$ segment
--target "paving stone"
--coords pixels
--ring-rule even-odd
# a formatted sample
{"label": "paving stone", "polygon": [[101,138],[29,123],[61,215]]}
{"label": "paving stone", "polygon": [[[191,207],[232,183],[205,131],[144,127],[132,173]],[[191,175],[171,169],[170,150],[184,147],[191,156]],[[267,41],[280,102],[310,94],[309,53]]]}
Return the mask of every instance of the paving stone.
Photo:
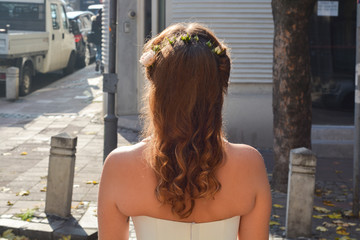
{"label": "paving stone", "polygon": [[96,212],[97,208],[96,206],[89,206],[84,215],[82,217],[79,223],[80,224],[82,228],[89,229],[96,229],[98,228]]}
{"label": "paving stone", "polygon": [[31,222],[27,224],[24,227],[20,228],[20,235],[24,235],[29,238],[32,239],[52,239],[53,229],[50,225],[41,223],[33,223]]}
{"label": "paving stone", "polygon": [[0,218],[0,230],[3,229],[18,229],[23,227],[28,224],[28,222],[19,220],[7,219]]}

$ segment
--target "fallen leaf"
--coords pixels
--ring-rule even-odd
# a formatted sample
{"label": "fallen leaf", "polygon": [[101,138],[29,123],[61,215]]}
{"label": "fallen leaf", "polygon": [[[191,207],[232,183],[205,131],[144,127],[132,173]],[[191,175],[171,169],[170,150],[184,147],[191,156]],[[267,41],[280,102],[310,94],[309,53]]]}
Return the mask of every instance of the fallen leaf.
{"label": "fallen leaf", "polygon": [[346,223],[350,226],[353,226],[351,227],[358,225],[355,223]]}
{"label": "fallen leaf", "polygon": [[355,238],[351,238],[347,236],[343,236],[339,238],[335,238],[335,240],[357,240]]}
{"label": "fallen leaf", "polygon": [[313,218],[319,219],[323,219],[323,215],[312,215]]}
{"label": "fallen leaf", "polygon": [[0,192],[6,192],[10,191],[10,188],[2,187],[1,189],[0,187]]}
{"label": "fallen leaf", "polygon": [[345,223],[341,220],[334,220],[333,223],[339,225],[343,224]]}
{"label": "fallen leaf", "polygon": [[71,240],[71,235],[67,235],[69,236],[62,236],[62,238],[58,240]]}
{"label": "fallen leaf", "polygon": [[83,208],[84,207],[84,203],[82,201],[80,202],[75,206],[71,208],[76,209]]}
{"label": "fallen leaf", "polygon": [[9,201],[7,201],[7,206],[13,206],[15,204]]}
{"label": "fallen leaf", "polygon": [[98,133],[96,132],[84,132],[85,135],[96,135]]}
{"label": "fallen leaf", "polygon": [[16,196],[27,196],[31,193],[28,191],[22,191],[18,193],[17,192]]}
{"label": "fallen leaf", "polygon": [[324,232],[328,231],[328,229],[322,226],[317,226],[316,229],[317,231]]}
{"label": "fallen leaf", "polygon": [[321,207],[319,207],[315,206],[314,209],[316,211],[322,213],[327,213],[331,212],[331,211],[325,208]]}
{"label": "fallen leaf", "polygon": [[331,219],[342,219],[341,214],[333,213],[331,214],[326,215]]}
{"label": "fallen leaf", "polygon": [[360,228],[356,228],[355,231],[360,231]]}
{"label": "fallen leaf", "polygon": [[327,206],[333,206],[331,207],[335,206],[331,201],[325,200],[324,199],[323,204]]}
{"label": "fallen leaf", "polygon": [[325,222],[323,222],[322,225],[326,227],[336,227],[337,225],[333,223]]}
{"label": "fallen leaf", "polygon": [[286,230],[284,226],[283,226],[278,229],[285,231]]}
{"label": "fallen leaf", "polygon": [[324,194],[324,195],[328,195],[332,193],[332,190],[327,190]]}
{"label": "fallen leaf", "polygon": [[21,152],[20,156],[21,155],[27,155],[29,153],[25,152]]}
{"label": "fallen leaf", "polygon": [[279,204],[273,204],[273,207],[276,208],[284,208],[284,206]]}
{"label": "fallen leaf", "polygon": [[96,185],[100,183],[97,181],[87,181],[86,184],[91,184]]}
{"label": "fallen leaf", "polygon": [[321,197],[322,193],[322,190],[320,189],[316,189],[315,191],[315,195],[319,197]]}
{"label": "fallen leaf", "polygon": [[39,191],[42,192],[46,192],[47,191],[47,187],[45,186]]}
{"label": "fallen leaf", "polygon": [[270,226],[279,225],[280,225],[280,223],[275,221],[270,221],[269,224]]}
{"label": "fallen leaf", "polygon": [[340,235],[344,235],[347,236],[351,233],[345,231],[347,230],[346,229],[342,227],[338,227],[336,230],[336,233]]}
{"label": "fallen leaf", "polygon": [[345,210],[343,213],[345,216],[350,217],[354,216],[352,210]]}
{"label": "fallen leaf", "polygon": [[273,218],[280,218],[280,216],[278,215],[272,215]]}
{"label": "fallen leaf", "polygon": [[2,235],[2,237],[6,238],[7,239],[12,239],[16,236],[11,232],[14,230],[10,229],[7,229],[9,230],[4,231]]}

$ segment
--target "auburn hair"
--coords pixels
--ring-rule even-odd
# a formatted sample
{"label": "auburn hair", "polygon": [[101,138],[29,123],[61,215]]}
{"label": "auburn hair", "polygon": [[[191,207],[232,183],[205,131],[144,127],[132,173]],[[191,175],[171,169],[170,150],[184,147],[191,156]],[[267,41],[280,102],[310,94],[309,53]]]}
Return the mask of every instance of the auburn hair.
{"label": "auburn hair", "polygon": [[[148,160],[157,177],[157,185],[155,191],[156,196],[161,203],[171,205],[172,211],[182,218],[190,216],[193,210],[196,199],[202,198],[211,199],[221,189],[221,185],[216,176],[216,172],[222,163],[224,156],[223,145],[224,135],[222,129],[222,110],[224,95],[227,91],[231,63],[227,47],[219,41],[211,30],[197,23],[177,24],[170,26],[145,44],[143,52],[153,51],[155,45],[159,47],[155,54],[155,61],[151,66],[145,67],[145,74],[148,82],[143,114],[145,127],[144,134],[148,139]],[[187,41],[180,38],[188,36]],[[218,47],[218,52],[213,50]]]}

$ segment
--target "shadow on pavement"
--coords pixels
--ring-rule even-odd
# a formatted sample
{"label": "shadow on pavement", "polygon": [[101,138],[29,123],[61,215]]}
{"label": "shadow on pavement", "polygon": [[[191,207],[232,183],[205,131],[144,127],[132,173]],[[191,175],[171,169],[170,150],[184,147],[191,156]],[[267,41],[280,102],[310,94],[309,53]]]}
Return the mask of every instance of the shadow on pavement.
{"label": "shadow on pavement", "polygon": [[91,65],[86,68],[80,70],[72,74],[65,77],[59,73],[55,73],[38,75],[37,90],[26,96],[22,97],[14,101],[9,101],[4,98],[0,98],[0,127],[8,126],[21,127],[30,122],[39,116],[55,116],[70,115],[78,116],[80,111],[91,104],[95,97],[94,92],[100,92],[99,80],[100,74],[93,71],[93,66]]}

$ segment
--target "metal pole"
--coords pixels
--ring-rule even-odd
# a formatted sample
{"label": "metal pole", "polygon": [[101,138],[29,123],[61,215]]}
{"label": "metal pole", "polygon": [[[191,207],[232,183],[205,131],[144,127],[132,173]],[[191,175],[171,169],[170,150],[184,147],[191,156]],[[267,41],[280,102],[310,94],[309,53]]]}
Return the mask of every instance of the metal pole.
{"label": "metal pole", "polygon": [[357,10],[356,45],[356,62],[355,85],[355,99],[354,120],[354,124],[355,128],[354,133],[354,148],[353,171],[353,215],[358,218],[359,216],[359,181],[360,167],[359,163],[360,159],[360,148],[359,150],[360,144],[360,88],[359,84],[360,66],[360,42],[359,44],[360,38],[360,5],[358,0],[357,2]]}
{"label": "metal pole", "polygon": [[117,85],[116,62],[116,40],[117,18],[117,0],[109,0],[110,5],[109,8],[109,32],[110,36],[109,41],[109,55],[108,70],[108,74],[104,74],[103,92],[107,92],[107,112],[104,118],[104,151],[103,162],[109,153],[117,147],[117,122],[118,120],[115,114],[115,94],[117,90]]}

